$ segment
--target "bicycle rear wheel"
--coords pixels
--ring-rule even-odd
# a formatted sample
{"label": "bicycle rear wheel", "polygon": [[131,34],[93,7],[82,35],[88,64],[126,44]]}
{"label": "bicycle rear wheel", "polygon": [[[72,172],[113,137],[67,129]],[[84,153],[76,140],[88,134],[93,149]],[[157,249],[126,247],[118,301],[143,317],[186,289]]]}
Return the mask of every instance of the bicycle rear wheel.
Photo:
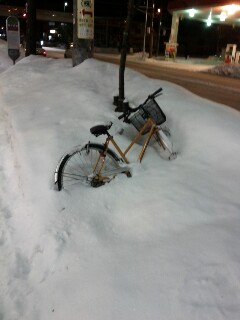
{"label": "bicycle rear wheel", "polygon": [[[93,186],[97,186],[95,180],[94,181],[95,176],[94,169],[98,161],[100,153],[104,152],[104,145],[89,143],[82,147],[80,146],[75,148],[63,156],[58,165],[55,174],[55,183],[59,191],[63,189],[63,188],[67,188],[75,184],[82,183],[88,184]],[[109,181],[114,178],[114,173],[108,176],[108,172],[115,170],[120,167],[120,160],[116,154],[108,148],[104,163],[104,166],[101,172],[101,176],[106,176],[106,181]],[[99,165],[101,165],[102,161],[99,161]],[[104,184],[104,180],[103,182],[100,185]]]}

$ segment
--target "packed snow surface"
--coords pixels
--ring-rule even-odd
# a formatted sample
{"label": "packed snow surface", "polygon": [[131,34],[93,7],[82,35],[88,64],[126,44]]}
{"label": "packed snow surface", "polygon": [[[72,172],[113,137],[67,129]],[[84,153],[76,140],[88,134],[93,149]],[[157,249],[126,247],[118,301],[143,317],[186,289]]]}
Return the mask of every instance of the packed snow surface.
{"label": "packed snow surface", "polygon": [[[49,59],[37,56],[31,56],[20,61],[14,66],[9,65],[4,51],[0,51],[0,66],[3,71],[0,75],[0,195],[0,320],[7,320],[147,320],[239,320],[240,310],[240,147],[240,113],[230,108],[201,98],[171,83],[148,78],[126,68],[125,73],[125,95],[132,104],[137,105],[144,101],[147,95],[162,86],[164,94],[156,99],[167,116],[167,124],[171,129],[172,140],[178,155],[177,159],[169,162],[161,159],[156,143],[152,141],[140,165],[137,159],[139,144],[129,154],[133,178],[120,175],[110,183],[98,188],[77,185],[69,190],[55,191],[53,180],[55,168],[61,155],[73,147],[90,140],[101,143],[104,139],[91,137],[89,128],[95,124],[113,122],[112,132],[121,147],[126,147],[135,133],[135,129],[119,120],[112,103],[114,95],[118,94],[118,66],[89,59],[73,69],[69,59]],[[123,135],[118,134],[120,128],[124,128]]]}
{"label": "packed snow surface", "polygon": [[240,64],[230,63],[232,64],[221,64],[214,67],[208,70],[208,72],[219,75],[229,77],[236,78],[240,78]]}

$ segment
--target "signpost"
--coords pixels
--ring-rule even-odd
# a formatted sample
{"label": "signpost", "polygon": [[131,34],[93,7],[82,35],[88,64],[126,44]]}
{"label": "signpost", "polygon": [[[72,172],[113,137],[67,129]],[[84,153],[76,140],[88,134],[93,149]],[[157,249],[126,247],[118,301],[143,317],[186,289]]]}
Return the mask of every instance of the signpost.
{"label": "signpost", "polygon": [[78,64],[82,63],[85,59],[92,58],[93,54],[94,36],[94,0],[73,0],[73,53],[72,58],[73,66],[80,65]]}
{"label": "signpost", "polygon": [[20,30],[19,21],[16,17],[10,16],[9,16],[6,21],[7,40],[8,48],[8,54],[11,59],[12,59],[13,63],[14,65],[15,63],[15,61],[19,58],[20,54]]}
{"label": "signpost", "polygon": [[94,1],[90,0],[78,0],[77,7],[77,30],[78,38],[81,39],[93,39],[94,37]]}

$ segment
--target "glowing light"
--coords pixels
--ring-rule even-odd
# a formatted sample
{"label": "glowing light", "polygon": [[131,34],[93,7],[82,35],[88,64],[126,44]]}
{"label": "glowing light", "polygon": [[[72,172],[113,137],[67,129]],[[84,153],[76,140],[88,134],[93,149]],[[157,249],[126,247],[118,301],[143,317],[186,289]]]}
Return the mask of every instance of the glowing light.
{"label": "glowing light", "polygon": [[227,17],[227,15],[225,11],[222,11],[219,17],[220,19],[220,21],[225,21]]}
{"label": "glowing light", "polygon": [[189,12],[189,15],[191,18],[194,17],[197,11],[196,10],[192,8],[193,9],[191,9],[187,12]]}
{"label": "glowing light", "polygon": [[239,5],[231,4],[233,5],[228,5],[224,6],[224,10],[226,10],[228,15],[232,15],[236,13],[236,12],[240,10],[240,6]]}
{"label": "glowing light", "polygon": [[211,11],[207,20],[207,26],[211,26],[212,22],[212,11]]}

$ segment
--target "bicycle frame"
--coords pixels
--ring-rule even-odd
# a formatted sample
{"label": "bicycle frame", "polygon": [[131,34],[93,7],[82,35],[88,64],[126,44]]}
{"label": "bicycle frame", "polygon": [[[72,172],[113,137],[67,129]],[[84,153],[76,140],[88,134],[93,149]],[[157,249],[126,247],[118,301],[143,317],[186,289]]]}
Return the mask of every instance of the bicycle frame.
{"label": "bicycle frame", "polygon": [[[95,171],[98,165],[98,163],[101,157],[104,157],[109,147],[110,141],[126,164],[130,164],[126,156],[127,154],[140,137],[147,127],[150,127],[150,129],[143,144],[143,146],[139,154],[138,159],[141,162],[148,146],[150,140],[153,135],[156,140],[164,149],[164,146],[161,141],[161,140],[157,134],[159,130],[159,129],[156,124],[152,118],[148,118],[146,122],[142,128],[136,135],[128,146],[125,151],[122,151],[118,144],[117,143],[114,139],[113,136],[110,135],[106,138],[104,146],[105,147],[105,151],[103,155],[99,155],[99,158],[95,166],[94,171]],[[104,160],[98,172],[99,175],[104,165]]]}
{"label": "bicycle frame", "polygon": [[153,135],[157,141],[160,145],[164,147],[159,138],[157,134],[157,133],[159,130],[159,129],[154,121],[150,116],[142,128],[136,135],[133,139],[130,144],[124,152],[123,155],[125,156],[140,137],[147,127],[150,127],[150,129],[143,144],[143,146],[139,154],[139,161],[141,162],[146,150],[150,140]]}
{"label": "bicycle frame", "polygon": [[[154,99],[162,90],[161,88],[149,95],[146,101],[142,104],[135,108],[130,108],[117,118],[120,119],[124,118],[124,122],[132,124],[138,131],[126,149],[122,150],[114,139],[109,133],[112,123],[108,125],[97,125],[90,128],[90,132],[97,137],[101,135],[107,135],[104,144],[101,144],[89,142],[83,146],[77,146],[61,158],[57,166],[55,173],[55,183],[60,191],[66,184],[69,185],[73,182],[86,182],[95,187],[101,186],[106,182],[110,182],[114,177],[120,173],[124,173],[127,177],[131,177],[131,167],[126,164],[129,164],[127,155],[139,138],[144,135],[142,146],[137,159],[141,162],[143,158],[150,141],[153,136],[160,146],[160,155],[163,159],[170,160],[175,159],[177,153],[173,151],[171,143],[167,137],[164,128],[160,126],[166,121],[166,117],[159,106]],[[115,151],[109,148],[110,143],[114,145]],[[148,103],[152,98],[153,102]]]}

